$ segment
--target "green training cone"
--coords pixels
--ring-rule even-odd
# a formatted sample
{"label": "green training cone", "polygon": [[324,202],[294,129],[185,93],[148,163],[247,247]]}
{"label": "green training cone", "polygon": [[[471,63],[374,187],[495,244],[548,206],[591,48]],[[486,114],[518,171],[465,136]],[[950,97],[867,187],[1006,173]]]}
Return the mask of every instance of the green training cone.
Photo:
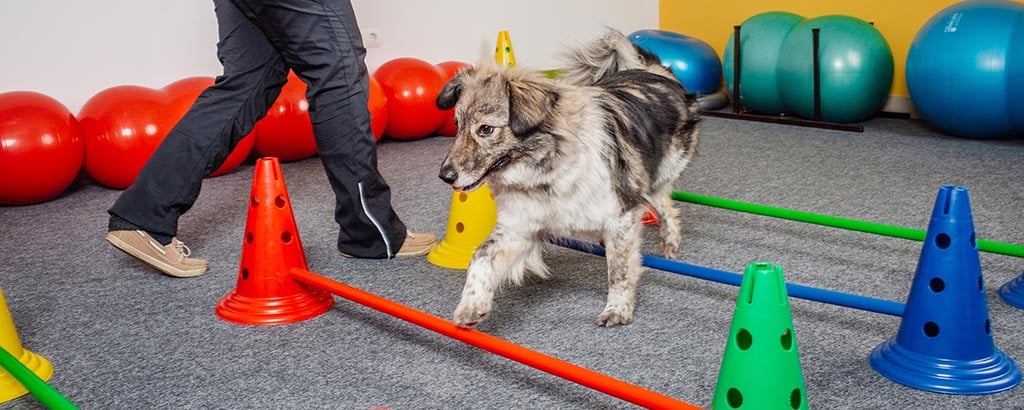
{"label": "green training cone", "polygon": [[808,409],[793,324],[782,268],[764,261],[747,265],[740,288],[729,336],[725,349],[711,408],[715,410],[740,409]]}

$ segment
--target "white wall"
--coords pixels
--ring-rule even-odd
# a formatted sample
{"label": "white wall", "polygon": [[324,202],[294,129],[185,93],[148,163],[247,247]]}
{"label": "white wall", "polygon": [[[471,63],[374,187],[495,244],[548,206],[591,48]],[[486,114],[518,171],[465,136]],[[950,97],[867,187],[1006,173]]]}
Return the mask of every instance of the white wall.
{"label": "white wall", "polygon": [[[215,76],[221,71],[216,56],[217,27],[211,0],[0,0],[0,91],[29,90],[44,93],[62,102],[73,112],[77,112],[87,99],[101,90],[116,85],[131,84],[157,88],[182,78],[196,75]],[[557,53],[568,44],[594,36],[609,26],[625,32],[658,27],[658,0],[623,1],[609,0],[352,0],[362,29],[377,28],[381,34],[380,47],[368,49],[367,64],[372,70],[392,58],[415,57],[434,63],[452,59],[472,63],[483,54],[491,58],[498,31],[509,30],[518,64],[540,68],[557,68]]]}

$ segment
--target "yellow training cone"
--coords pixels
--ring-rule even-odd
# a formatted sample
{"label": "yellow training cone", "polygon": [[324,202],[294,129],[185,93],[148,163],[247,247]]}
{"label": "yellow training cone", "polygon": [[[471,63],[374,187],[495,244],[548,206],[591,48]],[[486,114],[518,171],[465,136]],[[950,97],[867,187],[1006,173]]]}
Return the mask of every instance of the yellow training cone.
{"label": "yellow training cone", "polygon": [[470,260],[477,247],[488,237],[496,222],[496,207],[492,194],[485,183],[478,189],[472,192],[454,192],[448,226],[444,239],[428,255],[428,261],[438,266],[455,269],[464,269],[468,268]]}
{"label": "yellow training cone", "polygon": [[495,60],[500,64],[511,68],[516,66],[516,61],[508,31],[499,31],[495,52]]}
{"label": "yellow training cone", "polygon": [[[48,380],[53,374],[53,368],[47,359],[22,347],[11,316],[1,290],[0,291],[0,346],[7,351],[41,379]],[[8,401],[28,393],[27,389],[7,371],[0,368],[0,403]]]}

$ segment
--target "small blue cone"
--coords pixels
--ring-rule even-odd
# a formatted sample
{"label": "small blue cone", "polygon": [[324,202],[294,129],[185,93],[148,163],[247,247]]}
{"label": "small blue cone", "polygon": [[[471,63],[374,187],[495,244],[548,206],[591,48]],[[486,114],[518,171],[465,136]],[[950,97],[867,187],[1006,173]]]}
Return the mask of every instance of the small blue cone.
{"label": "small blue cone", "polygon": [[1014,388],[1021,383],[1021,374],[1015,362],[994,346],[967,188],[946,185],[940,188],[897,336],[875,347],[870,357],[871,366],[882,375],[896,382],[923,390],[942,393],[967,395],[996,393]]}
{"label": "small blue cone", "polygon": [[1024,309],[1024,273],[1016,278],[1005,283],[1000,289],[999,293],[1002,299],[1009,304],[1020,309]]}

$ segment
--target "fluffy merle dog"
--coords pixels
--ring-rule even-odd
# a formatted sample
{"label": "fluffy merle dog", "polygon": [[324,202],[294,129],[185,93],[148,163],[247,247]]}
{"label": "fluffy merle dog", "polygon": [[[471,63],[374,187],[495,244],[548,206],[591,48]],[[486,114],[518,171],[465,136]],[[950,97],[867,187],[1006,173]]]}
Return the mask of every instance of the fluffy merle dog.
{"label": "fluffy merle dog", "polygon": [[535,71],[483,63],[460,73],[446,84],[435,101],[442,110],[454,107],[459,132],[440,170],[440,178],[458,191],[472,191],[487,182],[497,205],[497,224],[472,257],[461,299],[454,313],[454,322],[463,327],[474,327],[490,314],[495,291],[505,283],[521,284],[528,273],[545,279],[549,273],[542,259],[542,247],[548,235],[598,234],[607,248],[608,288],[607,304],[596,320],[602,327],[631,323],[636,305],[636,288],[641,276],[641,219],[649,204],[660,216],[659,232],[664,255],[675,256],[680,245],[679,215],[670,197],[674,182],[694,155],[699,133],[696,101],[655,57],[640,50],[619,32],[611,31],[567,54],[570,66],[560,79],[550,79]]}

